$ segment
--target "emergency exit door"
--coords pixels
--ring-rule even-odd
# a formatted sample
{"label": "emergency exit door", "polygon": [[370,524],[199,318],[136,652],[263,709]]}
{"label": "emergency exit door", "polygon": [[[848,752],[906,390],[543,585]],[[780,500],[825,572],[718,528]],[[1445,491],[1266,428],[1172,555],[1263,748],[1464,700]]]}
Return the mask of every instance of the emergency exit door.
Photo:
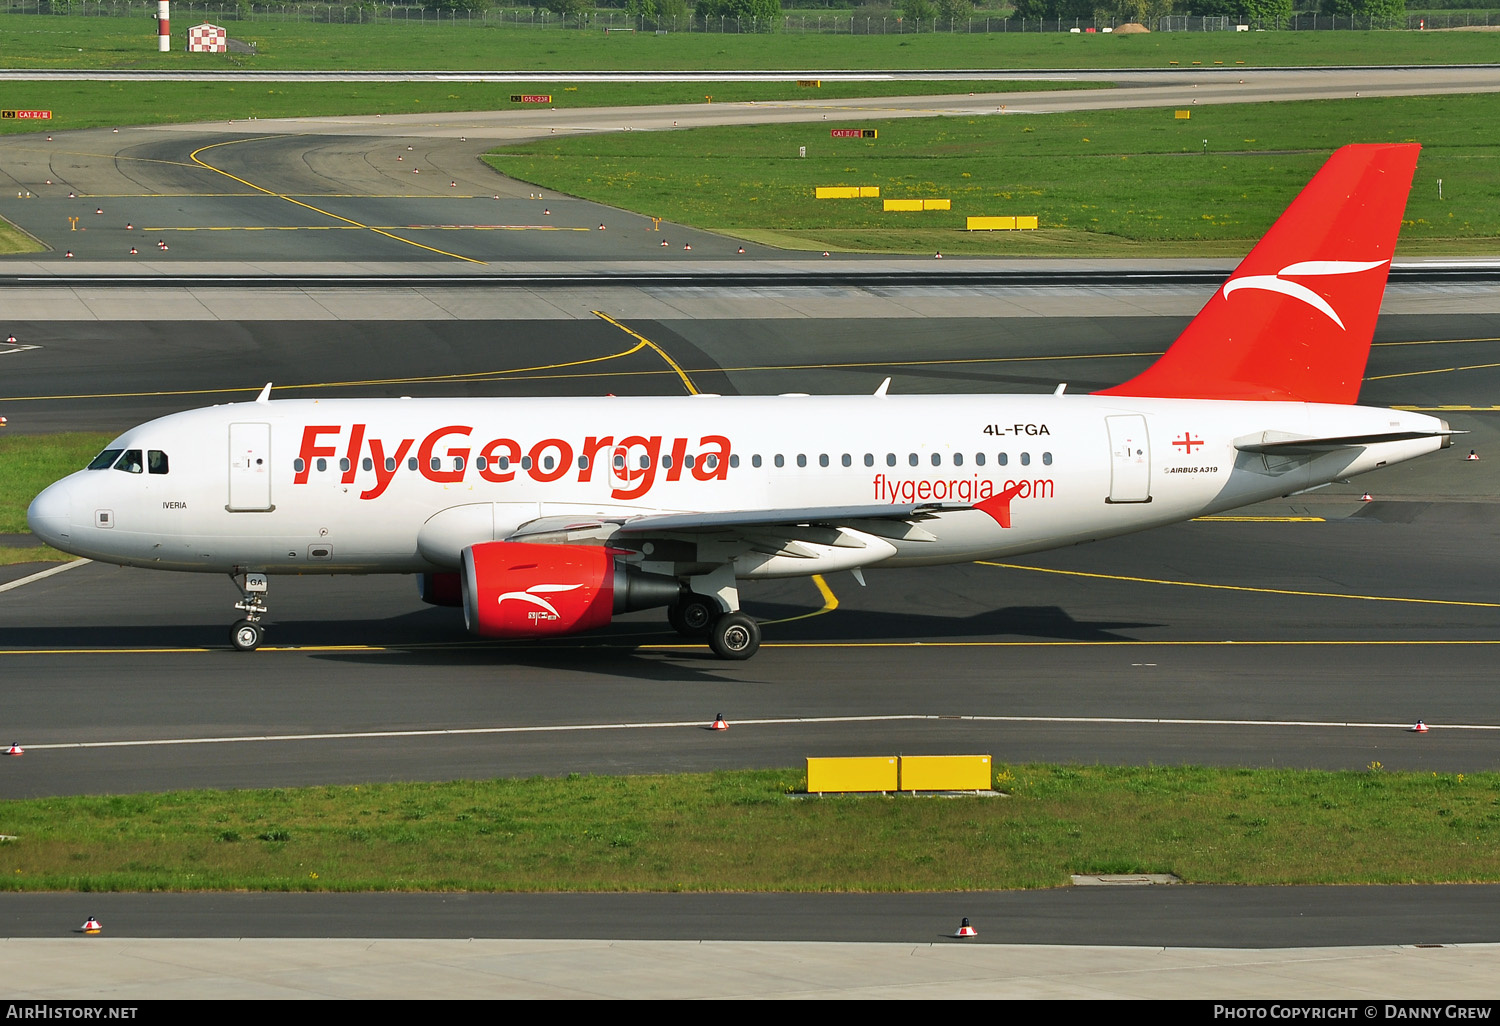
{"label": "emergency exit door", "polygon": [[234,423],[229,426],[228,511],[268,511],[273,509],[271,498],[271,456],[270,451],[271,431],[269,423]]}
{"label": "emergency exit door", "polygon": [[1111,471],[1110,492],[1106,501],[1110,503],[1150,503],[1150,450],[1145,417],[1141,415],[1115,415],[1106,418],[1111,454]]}

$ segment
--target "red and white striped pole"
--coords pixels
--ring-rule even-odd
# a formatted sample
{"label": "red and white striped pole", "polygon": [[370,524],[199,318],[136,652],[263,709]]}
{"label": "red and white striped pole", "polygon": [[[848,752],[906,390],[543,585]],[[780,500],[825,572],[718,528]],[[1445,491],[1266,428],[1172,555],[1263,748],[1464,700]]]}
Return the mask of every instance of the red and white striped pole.
{"label": "red and white striped pole", "polygon": [[170,51],[169,10],[169,0],[158,0],[158,51],[164,53]]}

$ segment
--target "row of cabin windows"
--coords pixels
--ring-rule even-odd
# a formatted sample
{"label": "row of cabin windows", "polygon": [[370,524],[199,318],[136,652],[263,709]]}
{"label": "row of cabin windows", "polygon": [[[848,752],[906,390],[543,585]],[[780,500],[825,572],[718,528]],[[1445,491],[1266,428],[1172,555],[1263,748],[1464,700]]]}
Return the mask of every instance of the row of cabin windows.
{"label": "row of cabin windows", "polygon": [[[712,470],[718,467],[719,458],[716,453],[702,456],[702,465]],[[613,458],[613,467],[618,470],[626,470],[626,456],[617,453]],[[555,457],[548,455],[541,459],[542,470],[552,471],[556,465]],[[958,467],[965,465],[965,454],[953,453],[949,458],[951,466]],[[511,461],[506,457],[499,457],[493,462],[496,468],[503,471],[511,468]],[[972,456],[973,466],[986,466],[987,454],[979,451]],[[464,457],[454,457],[448,470],[461,471],[465,466]],[[489,468],[489,461],[481,455],[473,460],[475,468],[482,471]],[[1009,466],[1009,454],[1002,452],[995,455],[996,466]],[[314,460],[315,470],[326,473],[329,462],[325,457]],[[809,457],[805,454],[798,454],[794,457],[797,468],[807,468]],[[817,459],[819,467],[828,467],[832,464],[830,454],[818,454]],[[787,456],[776,454],[771,458],[776,468],[786,467]],[[431,471],[445,470],[442,458],[433,457],[430,461]],[[931,453],[930,462],[933,467],[943,466],[943,453]],[[386,472],[395,472],[397,465],[395,457],[386,457],[384,462]],[[1020,466],[1030,466],[1032,459],[1031,453],[1023,452],[1018,455]],[[907,463],[914,468],[921,465],[920,454],[910,452]],[[530,456],[524,456],[518,463],[523,470],[531,470],[534,462]],[[866,453],[863,457],[864,467],[875,467],[876,454]],[[845,452],[840,458],[841,467],[852,467],[854,457]],[[674,463],[672,455],[662,455],[660,459],[662,468],[670,469]],[[898,466],[898,454],[886,453],[885,466]],[[587,469],[591,463],[587,455],[576,458],[579,470]],[[348,457],[337,460],[339,471],[346,472],[351,468]],[[373,459],[364,456],[361,467],[367,472],[374,470]],[[758,468],[763,466],[763,455],[753,454],[750,466]],[[408,457],[407,466],[410,471],[418,471],[419,463],[417,457]],[[683,463],[684,468],[692,468],[696,462],[694,455],[684,455]],[[639,458],[639,469],[648,469],[651,457],[642,454]],[[1041,457],[1042,465],[1051,466],[1053,459],[1051,452],[1042,452]],[[739,454],[731,454],[728,459],[730,468],[740,467]],[[300,473],[306,468],[301,457],[294,460],[294,470]],[[165,473],[165,459],[163,455],[163,470],[151,472]]]}
{"label": "row of cabin windows", "polygon": [[129,473],[139,474],[145,472],[155,475],[166,475],[169,471],[169,462],[167,454],[160,450],[145,450],[144,460],[142,449],[105,449],[87,465],[87,470],[114,469]]}

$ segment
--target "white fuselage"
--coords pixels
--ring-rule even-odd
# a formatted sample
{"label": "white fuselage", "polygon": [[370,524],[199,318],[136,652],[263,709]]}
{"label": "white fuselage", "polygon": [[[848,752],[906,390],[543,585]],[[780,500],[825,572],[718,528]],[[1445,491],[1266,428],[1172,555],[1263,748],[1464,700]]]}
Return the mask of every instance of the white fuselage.
{"label": "white fuselage", "polygon": [[[539,399],[284,400],[226,405],[169,415],[127,431],[109,449],[165,456],[166,473],[110,467],[77,472],[44,491],[29,511],[33,530],[48,543],[77,554],[121,564],[187,571],[297,573],[451,571],[465,545],[507,538],[523,525],[547,518],[629,517],[659,513],[799,509],[935,502],[966,506],[1013,488],[1010,528],[978,509],[954,509],[880,535],[884,542],[840,558],[837,544],[824,553],[729,555],[739,577],[780,576],[867,565],[902,566],[951,562],[1038,550],[1147,528],[1287,494],[1437,450],[1445,425],[1426,415],[1385,409],[1320,404],[1078,396],[834,396]],[[1368,437],[1404,431],[1430,434],[1285,457],[1238,450],[1235,444],[1266,437]],[[698,561],[713,562],[712,539],[697,535]]]}

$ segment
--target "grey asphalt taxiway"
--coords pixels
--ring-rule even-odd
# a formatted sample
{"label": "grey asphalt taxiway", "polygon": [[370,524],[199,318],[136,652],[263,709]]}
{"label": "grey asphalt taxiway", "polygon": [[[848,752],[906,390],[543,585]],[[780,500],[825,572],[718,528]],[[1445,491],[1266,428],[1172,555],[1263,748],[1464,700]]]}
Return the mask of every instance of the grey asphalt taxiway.
{"label": "grey asphalt taxiway", "polygon": [[[1497,290],[1427,286],[1389,294],[1362,401],[1435,410],[1467,434],[1453,450],[1317,493],[1144,535],[997,563],[835,578],[747,587],[746,606],[765,621],[766,647],[749,664],[723,664],[642,614],[565,644],[500,646],[469,641],[454,610],[421,607],[405,578],[275,580],[267,648],[248,655],[227,650],[233,591],[223,579],[80,565],[37,580],[28,566],[0,573],[1,732],[28,750],[0,765],[0,797],[567,772],[613,773],[794,765],[806,755],[983,749],[998,759],[1424,769],[1461,772],[1496,769],[1500,702],[1491,681],[1500,639],[1494,421],[1500,318]],[[380,162],[354,172],[374,129],[343,124],[293,143],[259,126],[151,131],[110,149],[126,132],[59,136],[39,176],[74,152],[79,176],[35,224],[54,248],[87,233],[76,254],[7,261],[7,269],[71,278],[54,286],[8,288],[0,408],[16,431],[117,430],[172,409],[247,398],[269,378],[287,395],[665,393],[682,385],[659,357],[633,348],[621,326],[651,339],[708,392],[869,392],[888,374],[903,391],[1081,391],[1126,378],[1159,351],[1202,301],[1191,290],[817,287],[752,290],[683,287],[342,290],[298,285],[297,270],[362,269],[414,258],[433,268],[615,263],[741,259],[727,241],[664,226],[573,201],[554,202],[482,170],[453,121],[388,126]],[[988,995],[1493,995],[1500,941],[1494,888],[1234,889],[1154,887],[1019,895],[779,896],[106,896],[0,895],[8,964],[35,966],[33,996],[165,994]],[[142,273],[196,263],[289,274],[283,289],[89,287],[92,272]],[[381,207],[416,132],[440,140],[422,160],[456,196],[424,198],[407,186]],[[977,908],[983,943],[963,948],[940,937]],[[274,232],[294,195],[326,212]],[[389,937],[386,941],[288,948],[286,937]],[[68,937],[87,914],[105,921],[104,938]],[[150,266],[122,254],[136,232]],[[333,181],[353,181],[354,198],[327,195]],[[714,994],[683,982],[717,976]]]}

